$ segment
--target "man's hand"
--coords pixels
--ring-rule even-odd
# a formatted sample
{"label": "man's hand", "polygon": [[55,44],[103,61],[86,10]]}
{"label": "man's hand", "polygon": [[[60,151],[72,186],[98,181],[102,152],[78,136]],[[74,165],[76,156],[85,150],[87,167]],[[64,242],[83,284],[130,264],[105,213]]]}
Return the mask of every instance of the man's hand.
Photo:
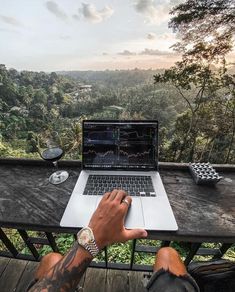
{"label": "man's hand", "polygon": [[[147,236],[147,232],[142,229],[137,229],[127,230],[124,226],[124,220],[131,202],[131,197],[127,195],[124,191],[118,190],[114,190],[110,193],[105,193],[98,207],[94,213],[90,221],[89,226],[93,231],[97,246],[100,249],[110,244],[120,242],[124,242],[131,239],[139,238],[143,238]],[[63,258],[48,271],[45,274],[31,289],[30,291],[61,291],[65,292],[70,291],[74,291],[83,274],[93,258],[85,249],[81,248],[76,241],[74,245]]]}
{"label": "man's hand", "polygon": [[[133,239],[138,238],[143,238],[147,237],[147,232],[143,229],[135,229],[129,230],[124,227],[124,220],[132,201],[131,197],[127,195],[127,193],[122,190],[114,190],[111,192],[105,193],[92,217],[90,221],[89,226],[93,231],[97,246],[101,249],[108,245],[115,243],[122,242]],[[123,202],[124,198],[127,202]]]}

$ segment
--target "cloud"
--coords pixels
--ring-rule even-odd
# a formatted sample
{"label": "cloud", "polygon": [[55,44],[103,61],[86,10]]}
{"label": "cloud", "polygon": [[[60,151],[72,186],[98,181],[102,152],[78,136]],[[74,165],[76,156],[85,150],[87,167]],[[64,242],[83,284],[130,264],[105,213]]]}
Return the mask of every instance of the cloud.
{"label": "cloud", "polygon": [[75,13],[72,17],[76,20],[80,20],[80,16],[76,14]]}
{"label": "cloud", "polygon": [[153,50],[155,49],[151,49],[145,48],[144,51],[142,51],[138,54],[143,55],[151,55],[164,56],[168,56],[174,54],[174,53],[166,51],[162,51],[157,49]]}
{"label": "cloud", "polygon": [[0,15],[0,20],[3,22],[17,27],[22,26],[23,26],[23,24],[15,18],[13,17],[6,16],[2,15]]}
{"label": "cloud", "polygon": [[18,30],[10,29],[0,28],[0,32],[11,33],[18,34],[21,32],[16,31]]}
{"label": "cloud", "polygon": [[114,11],[110,6],[106,6],[101,10],[97,10],[95,6],[92,4],[90,4],[82,3],[82,7],[79,10],[80,15],[88,21],[92,23],[99,23],[111,17],[114,12]]}
{"label": "cloud", "polygon": [[135,0],[134,5],[135,8],[137,12],[145,16],[147,22],[155,24],[159,24],[169,19],[169,11],[171,6],[169,2],[170,1],[165,1],[165,3],[163,2],[165,4],[159,3],[161,4],[156,4],[154,0]]}
{"label": "cloud", "polygon": [[158,36],[159,39],[165,40],[176,41],[176,35],[172,33],[165,33],[163,34]]}
{"label": "cloud", "polygon": [[147,39],[152,40],[154,40],[156,38],[156,34],[151,32],[147,34]]}
{"label": "cloud", "polygon": [[59,39],[64,40],[69,40],[72,38],[68,35],[61,35],[60,34]]}
{"label": "cloud", "polygon": [[64,11],[58,6],[58,4],[53,1],[47,1],[46,4],[47,9],[58,18],[65,21],[66,19],[67,21],[68,17]]}
{"label": "cloud", "polygon": [[117,55],[128,56],[144,55],[149,56],[171,56],[176,55],[176,53],[155,49],[150,49],[146,48],[142,51],[138,52],[133,52],[128,50],[124,50],[121,52],[117,53]]}
{"label": "cloud", "polygon": [[119,55],[128,56],[136,55],[136,53],[134,52],[132,52],[128,50],[124,50],[123,52],[116,53]]}

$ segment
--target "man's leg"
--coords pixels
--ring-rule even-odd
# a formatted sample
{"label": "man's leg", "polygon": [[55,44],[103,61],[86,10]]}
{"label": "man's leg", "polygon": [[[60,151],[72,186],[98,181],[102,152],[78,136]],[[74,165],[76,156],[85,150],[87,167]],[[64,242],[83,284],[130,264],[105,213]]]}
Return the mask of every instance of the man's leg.
{"label": "man's leg", "polygon": [[52,252],[44,256],[41,261],[36,271],[35,275],[35,279],[39,280],[46,276],[46,275],[51,268],[59,261],[60,261],[63,256],[61,254]]}
{"label": "man's leg", "polygon": [[176,250],[170,247],[166,247],[160,249],[156,255],[155,263],[153,269],[154,272],[146,287],[149,292],[175,292],[175,291],[179,292],[183,291],[192,292],[198,292],[199,288],[193,278],[188,274],[185,266]]}
{"label": "man's leg", "polygon": [[48,271],[57,263],[61,260],[62,256],[61,254],[52,252],[44,256],[40,262],[38,267],[35,273],[34,279],[33,279],[28,288],[27,291],[33,286],[34,286],[37,281],[40,280],[47,275]]}
{"label": "man's leg", "polygon": [[176,250],[170,247],[163,247],[165,248],[161,248],[156,255],[155,263],[153,269],[154,273],[155,271],[159,271],[161,269],[168,270],[173,274],[177,276],[182,276],[187,274],[187,270],[178,253]]}

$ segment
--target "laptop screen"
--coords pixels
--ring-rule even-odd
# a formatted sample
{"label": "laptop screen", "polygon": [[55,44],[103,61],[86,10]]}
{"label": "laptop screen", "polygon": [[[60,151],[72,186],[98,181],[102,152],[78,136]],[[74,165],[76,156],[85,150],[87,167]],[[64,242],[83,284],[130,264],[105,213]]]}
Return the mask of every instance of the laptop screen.
{"label": "laptop screen", "polygon": [[83,168],[92,169],[114,169],[137,170],[153,170],[157,169],[158,153],[158,121],[101,121],[103,120],[95,121],[87,120],[83,122],[83,155],[82,159],[83,163]]}

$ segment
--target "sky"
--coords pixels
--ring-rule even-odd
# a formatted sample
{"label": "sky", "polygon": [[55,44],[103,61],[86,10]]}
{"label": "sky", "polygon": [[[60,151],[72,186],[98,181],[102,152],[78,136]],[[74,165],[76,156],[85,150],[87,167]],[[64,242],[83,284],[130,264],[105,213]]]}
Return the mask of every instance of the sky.
{"label": "sky", "polygon": [[85,0],[54,0],[50,1],[40,0],[0,0],[0,63],[5,65],[9,68],[15,68],[19,70],[47,71],[70,70],[100,70],[129,69],[138,68],[145,69],[168,68],[181,58],[170,48],[176,41],[176,35],[168,28],[169,12],[172,7],[182,1],[178,0]]}

